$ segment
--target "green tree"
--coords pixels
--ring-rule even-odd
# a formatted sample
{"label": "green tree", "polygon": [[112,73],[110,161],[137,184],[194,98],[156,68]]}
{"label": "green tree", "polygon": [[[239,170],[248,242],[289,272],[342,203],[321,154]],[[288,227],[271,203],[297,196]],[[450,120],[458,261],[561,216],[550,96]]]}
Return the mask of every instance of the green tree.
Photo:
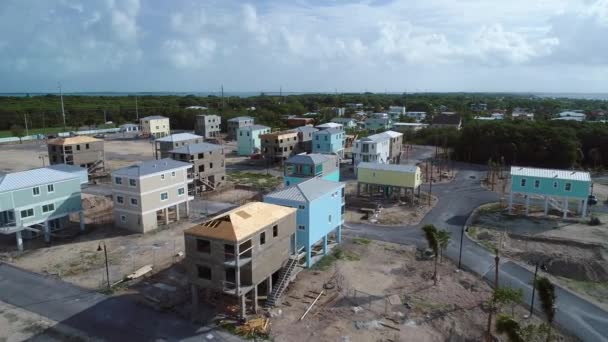
{"label": "green tree", "polygon": [[441,263],[443,259],[443,255],[444,251],[447,247],[451,238],[451,232],[443,229],[442,230],[438,230],[436,234],[440,250],[440,263]]}
{"label": "green tree", "polygon": [[22,143],[22,137],[23,137],[25,133],[24,128],[18,125],[12,125],[10,128],[11,134],[14,136],[19,138],[20,143]]}
{"label": "green tree", "polygon": [[433,274],[434,285],[437,285],[438,281],[437,272],[437,266],[439,250],[439,243],[437,235],[439,230],[432,224],[428,224],[422,227],[422,228],[429,247],[434,253],[434,276]]}
{"label": "green tree", "polygon": [[495,290],[493,300],[498,310],[503,306],[509,304],[511,305],[511,312],[513,318],[514,316],[514,309],[515,305],[523,300],[523,289],[516,289],[509,287],[500,287]]}
{"label": "green tree", "polygon": [[526,342],[526,340],[522,337],[520,324],[512,318],[507,315],[499,315],[496,320],[495,326],[496,330],[499,334],[505,334],[507,337],[509,342]]}
{"label": "green tree", "polygon": [[545,277],[541,277],[537,279],[536,283],[539,299],[541,303],[541,307],[547,319],[549,327],[547,335],[546,341],[551,341],[551,329],[555,316],[556,311],[556,307],[555,303],[556,301],[555,286]]}

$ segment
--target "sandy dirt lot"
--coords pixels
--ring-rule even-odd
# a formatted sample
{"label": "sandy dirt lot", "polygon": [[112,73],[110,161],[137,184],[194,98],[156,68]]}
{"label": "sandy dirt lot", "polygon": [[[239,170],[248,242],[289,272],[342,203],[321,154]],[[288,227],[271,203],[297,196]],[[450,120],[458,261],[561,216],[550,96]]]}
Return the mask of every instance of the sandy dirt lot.
{"label": "sandy dirt lot", "polygon": [[592,226],[588,225],[586,221],[570,220],[564,221],[556,217],[543,218],[535,214],[529,217],[521,216],[510,216],[495,210],[488,210],[480,214],[469,229],[469,235],[491,250],[497,243],[501,248],[501,253],[513,259],[518,260],[530,267],[538,262],[543,265],[543,269],[561,284],[585,296],[608,310],[608,214],[598,214],[602,225]]}
{"label": "sandy dirt lot", "polygon": [[[341,257],[330,264],[322,259],[323,269],[302,270],[284,296],[282,305],[271,311],[272,336],[275,341],[427,341],[480,341],[487,321],[487,315],[482,307],[483,302],[491,296],[491,290],[485,282],[466,272],[454,272],[456,266],[445,260],[439,266],[440,282],[435,287],[432,280],[433,262],[429,260],[417,260],[415,247],[358,239],[345,242],[340,248]],[[328,288],[303,320],[299,319],[320,291],[324,289],[324,284],[329,284]],[[526,312],[525,308],[516,307],[515,316],[524,326],[531,323],[522,319]],[[499,336],[498,341],[506,341],[505,336]],[[539,320],[535,318],[532,323],[539,324]]]}

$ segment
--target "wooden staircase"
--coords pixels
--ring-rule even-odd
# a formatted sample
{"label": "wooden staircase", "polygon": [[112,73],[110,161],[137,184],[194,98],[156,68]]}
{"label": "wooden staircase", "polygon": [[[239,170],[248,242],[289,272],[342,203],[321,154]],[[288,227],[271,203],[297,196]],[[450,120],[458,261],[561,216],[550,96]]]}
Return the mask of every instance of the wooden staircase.
{"label": "wooden staircase", "polygon": [[293,272],[298,263],[298,258],[295,256],[291,256],[284,267],[282,269],[279,275],[278,282],[274,287],[271,293],[268,297],[265,303],[264,308],[268,309],[276,305],[280,297],[286,288],[290,281]]}

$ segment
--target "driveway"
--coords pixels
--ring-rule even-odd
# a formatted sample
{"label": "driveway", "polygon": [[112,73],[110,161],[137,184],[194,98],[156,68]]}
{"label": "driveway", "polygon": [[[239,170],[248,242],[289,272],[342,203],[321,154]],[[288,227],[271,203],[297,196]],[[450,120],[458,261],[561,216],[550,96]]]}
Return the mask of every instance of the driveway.
{"label": "driveway", "polygon": [[[452,239],[445,254],[452,260],[458,263],[462,229],[474,209],[483,204],[498,201],[500,195],[480,188],[480,180],[484,175],[483,167],[459,163],[457,164],[458,172],[456,179],[450,183],[433,185],[433,194],[439,198],[437,205],[427,214],[420,224],[411,226],[383,227],[366,224],[344,224],[344,236],[362,237],[396,243],[410,244],[427,247],[420,228],[425,224],[433,224],[439,228],[449,230],[452,234]],[[566,330],[584,341],[608,341],[608,313],[600,308],[562,288],[556,287],[558,309],[556,316],[556,323]],[[462,242],[462,266],[476,273],[492,283],[494,279],[494,256],[465,236]],[[533,273],[518,265],[503,258],[500,265],[499,283],[523,289],[525,301],[530,302],[531,297]],[[535,311],[540,312],[539,300],[535,300]]]}

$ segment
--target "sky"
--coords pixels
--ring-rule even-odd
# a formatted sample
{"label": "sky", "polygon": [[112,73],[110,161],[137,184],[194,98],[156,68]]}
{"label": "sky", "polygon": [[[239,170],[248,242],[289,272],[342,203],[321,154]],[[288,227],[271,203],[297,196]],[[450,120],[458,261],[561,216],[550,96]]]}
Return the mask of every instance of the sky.
{"label": "sky", "polygon": [[103,91],[129,92],[148,91],[204,92],[218,90],[222,84],[226,91],[271,91],[302,92],[306,91],[341,92],[499,91],[520,92],[608,92],[608,0],[379,0],[359,1],[337,0],[261,0],[257,1],[205,0],[1,0],[0,5],[0,92],[55,92],[60,81],[65,92]]}

